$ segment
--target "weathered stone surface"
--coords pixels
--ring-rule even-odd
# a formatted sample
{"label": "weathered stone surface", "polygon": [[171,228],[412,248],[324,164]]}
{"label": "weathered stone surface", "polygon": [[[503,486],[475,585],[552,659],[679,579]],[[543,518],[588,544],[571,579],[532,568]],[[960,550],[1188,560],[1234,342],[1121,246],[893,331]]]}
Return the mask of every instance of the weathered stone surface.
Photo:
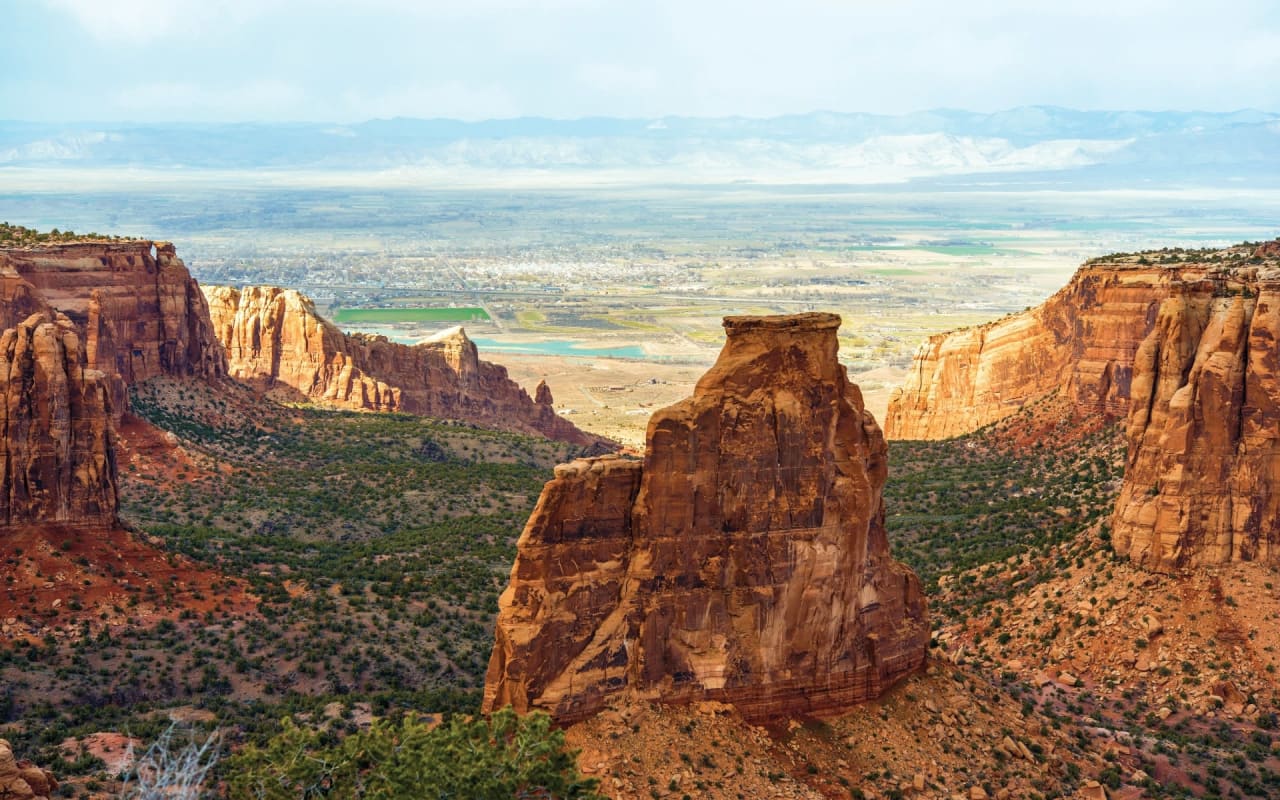
{"label": "weathered stone surface", "polygon": [[114,522],[117,503],[114,442],[108,381],[101,372],[84,367],[84,349],[71,321],[61,314],[56,320],[40,312],[0,334],[0,397],[3,401],[3,433],[0,444],[0,524],[11,525],[32,522],[60,522],[91,525]]}
{"label": "weathered stone surface", "polygon": [[28,761],[16,759],[8,740],[0,739],[0,798],[7,800],[47,800],[58,785],[51,772],[36,767]]}
{"label": "weathered stone surface", "polygon": [[1054,392],[1063,390],[1079,411],[1121,418],[1127,412],[1134,355],[1155,321],[1155,311],[1172,286],[1184,280],[1184,274],[1203,275],[1206,268],[1194,266],[1177,270],[1133,265],[1099,263],[1082,267],[1068,285],[1038,307],[987,324],[930,337],[915,355],[907,381],[892,395],[886,419],[886,435],[891,439],[940,439],[966,434],[1011,415]]}
{"label": "weathered stone surface", "polygon": [[318,314],[311,300],[296,291],[272,287],[205,287],[216,336],[226,349],[231,376],[267,387],[290,386],[310,400],[353,409],[405,412],[468,421],[491,427],[541,435],[587,446],[601,444],[601,438],[585,433],[555,413],[549,402],[535,401],[507,375],[506,368],[479,360],[477,349],[460,327],[449,330],[432,340],[412,346],[391,342],[382,336],[345,334]]}
{"label": "weathered stone surface", "polygon": [[540,380],[535,389],[535,402],[541,405],[552,406],[554,402],[553,396],[550,388],[544,380]]}
{"label": "weathered stone surface", "polygon": [[205,300],[171,243],[142,240],[117,242],[96,242],[0,249],[0,300],[7,309],[0,313],[0,325],[11,326],[38,309],[51,308],[69,317],[81,334],[85,347],[87,366],[106,375],[111,386],[113,406],[117,415],[126,409],[125,385],[162,374],[214,378],[225,374],[225,355],[213,335]]}
{"label": "weathered stone surface", "polygon": [[1239,268],[1181,284],[1160,306],[1154,327],[1137,353],[1127,434],[1129,447],[1125,478],[1112,522],[1115,549],[1150,569],[1163,570],[1240,560],[1280,561],[1280,349],[1280,269]]}
{"label": "weathered stone surface", "polygon": [[719,701],[735,704],[748,718],[764,719],[849,706],[877,695],[895,681],[922,666],[929,637],[924,599],[916,575],[890,557],[880,492],[886,476],[886,443],[836,356],[839,317],[823,313],[786,317],[729,317],[725,349],[689,399],[658,412],[650,419],[644,464],[616,457],[582,460],[557,468],[520,539],[510,584],[502,597],[483,703],[488,711],[509,704],[519,710],[544,709],[562,721],[584,719],[617,693],[671,703]]}
{"label": "weathered stone surface", "polygon": [[1098,259],[1081,268],[1070,284],[1040,307],[982,327],[933,338],[917,357],[909,382],[891,399],[888,428],[896,438],[938,438],[962,434],[1004,417],[1056,391],[1064,391],[1076,414],[1127,418],[1128,456],[1124,481],[1111,524],[1116,551],[1151,569],[1163,570],[1240,560],[1280,561],[1280,495],[1280,359],[1275,342],[1280,332],[1280,242],[1193,253],[1166,251]]}

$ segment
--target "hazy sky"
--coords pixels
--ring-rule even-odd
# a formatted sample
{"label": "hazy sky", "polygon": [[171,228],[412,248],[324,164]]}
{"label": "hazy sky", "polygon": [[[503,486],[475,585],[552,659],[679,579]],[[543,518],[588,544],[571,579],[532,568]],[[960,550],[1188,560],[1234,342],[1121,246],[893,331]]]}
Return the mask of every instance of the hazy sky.
{"label": "hazy sky", "polygon": [[1280,110],[1280,3],[1273,0],[769,0],[703,2],[692,0],[360,0],[0,0],[0,118],[33,120],[242,121],[353,121],[390,116],[481,118],[520,116],[774,115],[815,110],[898,112],[944,107],[989,111],[1032,103],[1091,109]]}

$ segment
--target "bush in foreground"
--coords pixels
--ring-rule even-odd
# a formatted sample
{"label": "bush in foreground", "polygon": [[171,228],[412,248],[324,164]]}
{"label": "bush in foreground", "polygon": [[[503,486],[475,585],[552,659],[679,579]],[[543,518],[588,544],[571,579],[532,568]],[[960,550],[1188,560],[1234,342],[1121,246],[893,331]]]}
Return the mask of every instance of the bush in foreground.
{"label": "bush in foreground", "polygon": [[420,720],[380,721],[333,744],[330,736],[285,721],[283,731],[262,747],[250,746],[228,762],[226,775],[232,800],[295,800],[322,796],[334,800],[411,800],[544,798],[599,800],[595,781],[578,775],[572,752],[565,750],[563,733],[552,728],[549,716],[537,713],[522,717],[505,708],[488,719],[456,719],[435,729]]}

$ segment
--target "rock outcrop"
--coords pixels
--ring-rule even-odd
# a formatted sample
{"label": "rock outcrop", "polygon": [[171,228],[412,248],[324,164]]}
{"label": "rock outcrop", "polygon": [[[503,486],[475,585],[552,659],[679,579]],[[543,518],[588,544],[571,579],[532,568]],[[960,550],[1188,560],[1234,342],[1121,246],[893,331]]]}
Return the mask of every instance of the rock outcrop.
{"label": "rock outcrop", "polygon": [[553,412],[549,390],[536,402],[507,375],[506,368],[480,360],[476,347],[461,328],[451,329],[426,342],[412,346],[391,342],[386,337],[344,333],[318,314],[312,301],[296,291],[272,287],[205,287],[215,333],[228,355],[230,376],[266,387],[289,386],[311,401],[360,410],[397,411],[467,421],[491,427],[544,436],[586,446],[599,444],[603,440],[584,432]]}
{"label": "rock outcrop", "polygon": [[1127,418],[1128,454],[1125,475],[1111,523],[1115,549],[1148,569],[1167,570],[1240,560],[1280,561],[1280,359],[1276,342],[1280,332],[1280,241],[1211,251],[1170,250],[1108,257],[1085,264],[1068,286],[1037,308],[979,328],[934,337],[920,350],[906,385],[891,398],[888,427],[891,437],[933,439],[968,433],[1060,390],[1074,415]]}
{"label": "rock outcrop", "polygon": [[47,800],[59,785],[52,773],[35,766],[29,761],[16,759],[8,740],[0,739],[0,798],[7,800]]}
{"label": "rock outcrop", "polygon": [[1130,254],[1092,260],[1079,269],[1068,285],[1037,307],[985,325],[932,336],[918,350],[905,383],[892,395],[884,426],[889,439],[941,439],[966,434],[1005,418],[1056,392],[1062,392],[1077,413],[1123,419],[1128,411],[1137,349],[1154,327],[1160,303],[1184,285],[1207,279],[1231,265],[1265,259],[1263,248],[1239,247],[1221,251],[1166,251],[1144,254]]}
{"label": "rock outcrop", "polygon": [[214,378],[226,374],[225,357],[213,334],[205,299],[171,243],[143,240],[112,242],[90,242],[0,249],[0,325],[10,327],[36,311],[49,309],[66,315],[81,333],[88,368],[103,372],[111,386],[113,405],[117,416],[126,410],[126,385],[160,375]]}
{"label": "rock outcrop", "polygon": [[0,438],[0,525],[47,522],[97,526],[114,522],[117,505],[115,457],[109,384],[102,372],[87,368],[82,343],[71,321],[60,314],[55,320],[42,311],[0,334],[0,399],[3,403],[3,434]]}
{"label": "rock outcrop", "polygon": [[733,703],[751,720],[842,708],[873,697],[923,664],[929,635],[924,600],[917,576],[890,557],[881,494],[886,474],[886,441],[836,357],[839,317],[826,313],[783,317],[729,317],[725,349],[689,399],[655,413],[649,422],[644,462],[608,456],[560,466],[546,487],[520,539],[509,586],[503,594],[485,690],[484,708],[545,709],[561,722],[585,719],[618,694],[671,703],[711,700]]}
{"label": "rock outcrop", "polygon": [[1129,450],[1124,481],[1111,525],[1116,550],[1149,569],[1164,570],[1241,560],[1280,562],[1280,327],[1280,267],[1235,268],[1179,284],[1160,305],[1153,328],[1136,354],[1127,434]]}
{"label": "rock outcrop", "polygon": [[1062,391],[1083,411],[1120,418],[1127,411],[1133,357],[1154,321],[1154,312],[1177,276],[1165,269],[1117,269],[1103,264],[1081,267],[1070,283],[1040,306],[988,324],[930,337],[915,355],[907,380],[891,397],[885,425],[889,439],[941,439],[966,434],[1011,415],[1054,392]]}

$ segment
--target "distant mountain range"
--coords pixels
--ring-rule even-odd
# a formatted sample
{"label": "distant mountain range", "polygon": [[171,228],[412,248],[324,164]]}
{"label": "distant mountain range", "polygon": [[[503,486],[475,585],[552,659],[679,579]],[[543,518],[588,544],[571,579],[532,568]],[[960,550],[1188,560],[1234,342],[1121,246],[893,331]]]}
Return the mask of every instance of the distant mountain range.
{"label": "distant mountain range", "polygon": [[1163,178],[1178,174],[1235,181],[1273,181],[1280,176],[1280,114],[1250,110],[1227,113],[1120,111],[1084,111],[1037,105],[988,114],[943,109],[902,115],[821,112],[764,119],[667,117],[658,119],[589,118],[574,120],[527,118],[473,122],[439,119],[391,119],[344,125],[317,123],[256,124],[0,123],[0,166],[241,170],[250,169],[380,171],[405,169],[665,172],[673,176],[743,179],[794,174],[864,182],[989,173],[1033,173],[1091,168],[1090,173]]}

